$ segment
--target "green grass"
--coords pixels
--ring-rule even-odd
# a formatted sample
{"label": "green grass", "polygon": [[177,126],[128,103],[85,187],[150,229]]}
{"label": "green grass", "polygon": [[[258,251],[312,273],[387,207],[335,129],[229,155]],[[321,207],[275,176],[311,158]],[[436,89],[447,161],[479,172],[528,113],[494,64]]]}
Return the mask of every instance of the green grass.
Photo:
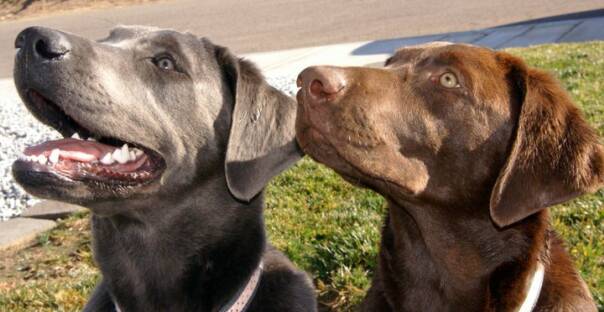
{"label": "green grass", "polygon": [[[321,303],[332,310],[348,311],[361,301],[370,283],[371,272],[375,266],[380,227],[385,210],[383,199],[375,193],[355,188],[344,182],[330,170],[306,158],[274,180],[268,188],[266,216],[270,240],[296,263],[315,277]],[[91,259],[89,244],[89,230],[85,215],[79,215],[62,222],[58,228],[41,236],[37,245],[9,257],[0,257],[0,311],[72,311],[80,308],[99,277]],[[525,58],[529,64],[551,71],[557,75],[570,92],[576,103],[583,108],[588,119],[598,129],[599,135],[604,136],[604,42],[593,43],[549,45],[509,51]],[[566,240],[571,254],[598,303],[600,311],[604,310],[604,193],[600,191],[552,209],[553,224]]]}

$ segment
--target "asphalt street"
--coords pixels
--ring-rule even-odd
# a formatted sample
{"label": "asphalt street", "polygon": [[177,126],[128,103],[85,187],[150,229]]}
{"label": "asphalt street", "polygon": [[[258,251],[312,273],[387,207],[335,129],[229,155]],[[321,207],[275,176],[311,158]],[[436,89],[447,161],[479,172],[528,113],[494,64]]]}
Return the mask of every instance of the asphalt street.
{"label": "asphalt street", "polygon": [[579,1],[557,0],[451,0],[447,1],[431,0],[322,0],[255,0],[251,1],[229,0],[172,0],[133,6],[96,10],[81,10],[30,19],[0,22],[0,78],[11,77],[14,51],[12,42],[20,30],[33,25],[53,27],[95,39],[106,37],[110,28],[118,24],[144,24],[192,32],[200,36],[207,36],[215,42],[228,46],[236,53],[245,53],[346,42],[392,38],[485,28],[575,12],[595,10],[604,8],[604,0],[583,0]]}

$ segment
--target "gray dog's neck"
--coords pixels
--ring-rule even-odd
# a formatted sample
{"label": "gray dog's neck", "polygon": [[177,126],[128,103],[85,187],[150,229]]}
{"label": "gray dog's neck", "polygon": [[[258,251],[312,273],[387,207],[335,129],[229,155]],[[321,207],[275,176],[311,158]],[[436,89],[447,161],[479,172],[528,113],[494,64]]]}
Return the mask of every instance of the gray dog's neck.
{"label": "gray dog's neck", "polygon": [[[236,201],[220,183],[213,183],[201,188],[189,191],[187,195],[177,194],[172,198],[137,208],[143,210],[126,215],[116,215],[109,217],[92,216],[95,256],[103,274],[103,280],[108,286],[114,298],[126,311],[160,310],[166,302],[165,308],[176,309],[173,305],[168,307],[167,303],[182,302],[182,310],[210,310],[226,301],[244,284],[260,262],[265,244],[265,234],[262,216],[263,194],[259,195],[247,204]],[[213,203],[213,207],[208,207],[209,203]]]}

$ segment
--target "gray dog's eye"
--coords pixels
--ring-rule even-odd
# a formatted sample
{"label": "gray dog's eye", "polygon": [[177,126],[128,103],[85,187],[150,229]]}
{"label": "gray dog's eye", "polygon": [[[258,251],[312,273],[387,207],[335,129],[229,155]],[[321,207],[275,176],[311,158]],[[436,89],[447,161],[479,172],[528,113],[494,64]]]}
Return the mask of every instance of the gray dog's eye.
{"label": "gray dog's eye", "polygon": [[155,65],[161,69],[166,70],[174,70],[175,68],[175,64],[174,60],[167,56],[163,56],[157,58],[153,61]]}
{"label": "gray dog's eye", "polygon": [[457,78],[453,73],[448,72],[443,74],[440,77],[440,84],[445,87],[448,88],[452,88],[459,87],[458,79]]}

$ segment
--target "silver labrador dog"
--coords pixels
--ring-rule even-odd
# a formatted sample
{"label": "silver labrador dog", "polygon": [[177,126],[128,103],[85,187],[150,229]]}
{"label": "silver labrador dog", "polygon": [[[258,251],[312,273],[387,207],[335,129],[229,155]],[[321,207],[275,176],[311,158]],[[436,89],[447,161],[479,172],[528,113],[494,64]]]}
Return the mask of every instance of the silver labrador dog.
{"label": "silver labrador dog", "polygon": [[95,258],[102,272],[102,279],[84,310],[91,311],[316,311],[315,293],[306,274],[296,269],[286,257],[266,244],[263,220],[263,190],[269,179],[298,160],[301,155],[294,138],[295,101],[269,86],[252,63],[234,57],[224,48],[190,34],[144,27],[117,27],[107,38],[97,42],[51,29],[37,27],[24,30],[16,39],[17,52],[14,77],[18,92],[31,113],[66,137],[27,148],[13,166],[14,178],[30,193],[40,197],[80,204],[91,209]]}

